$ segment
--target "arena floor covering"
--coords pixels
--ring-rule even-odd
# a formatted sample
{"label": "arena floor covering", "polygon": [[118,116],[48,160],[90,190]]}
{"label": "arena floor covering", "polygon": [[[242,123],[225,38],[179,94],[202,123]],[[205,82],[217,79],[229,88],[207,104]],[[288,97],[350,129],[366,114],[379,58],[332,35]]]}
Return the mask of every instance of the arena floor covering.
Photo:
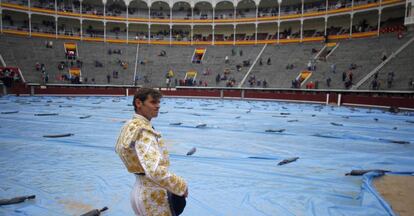
{"label": "arena floor covering", "polygon": [[[414,171],[414,114],[405,112],[394,114],[380,110],[295,103],[252,101],[163,98],[160,114],[153,122],[155,128],[162,133],[170,151],[171,169],[189,182],[189,196],[183,216],[218,215],[391,215],[390,211],[372,190],[365,176],[344,176],[353,169],[383,169],[397,172]],[[133,116],[132,97],[22,97],[6,96],[0,98],[0,166],[0,199],[35,194],[37,199],[14,205],[0,206],[0,215],[29,215],[34,216],[57,215],[78,215],[91,209],[106,206],[110,209],[102,215],[133,215],[129,199],[130,193],[135,177],[127,172],[114,150],[115,141],[124,122]],[[60,138],[44,138],[43,135],[73,133],[73,136]],[[297,161],[280,166],[277,162],[290,157],[300,157]],[[194,147],[198,148],[194,155],[186,156],[187,151]],[[394,141],[405,142],[409,144],[398,144]],[[35,114],[59,114],[41,116]]]}

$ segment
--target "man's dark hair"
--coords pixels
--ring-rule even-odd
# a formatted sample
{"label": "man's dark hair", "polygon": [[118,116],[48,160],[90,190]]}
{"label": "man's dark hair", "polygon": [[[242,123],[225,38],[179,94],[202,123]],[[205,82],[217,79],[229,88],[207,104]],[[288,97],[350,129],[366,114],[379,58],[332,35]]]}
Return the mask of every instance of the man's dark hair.
{"label": "man's dark hair", "polygon": [[133,102],[132,101],[135,111],[137,111],[137,108],[135,103],[137,99],[143,102],[149,97],[147,96],[152,96],[153,99],[158,99],[162,98],[162,95],[160,91],[150,88],[139,88],[134,95]]}

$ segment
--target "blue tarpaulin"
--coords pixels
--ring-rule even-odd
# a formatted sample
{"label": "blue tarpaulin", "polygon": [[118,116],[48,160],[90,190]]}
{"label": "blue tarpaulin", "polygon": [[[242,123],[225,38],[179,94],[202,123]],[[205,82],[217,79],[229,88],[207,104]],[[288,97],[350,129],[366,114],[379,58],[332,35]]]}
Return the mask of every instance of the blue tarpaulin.
{"label": "blue tarpaulin", "polygon": [[[162,133],[170,152],[171,170],[186,179],[189,184],[189,197],[183,215],[256,215],[393,215],[392,210],[368,187],[372,173],[363,176],[344,176],[353,169],[384,169],[396,172],[412,171],[414,163],[414,117],[412,113],[392,114],[381,110],[280,102],[163,98],[159,117],[153,120],[154,127]],[[110,207],[103,215],[133,215],[129,199],[130,193],[135,177],[127,172],[114,150],[116,139],[124,122],[133,116],[132,97],[20,97],[6,96],[0,98],[0,137],[0,199],[35,194],[37,199],[14,205],[0,206],[0,215],[29,215],[34,216],[57,215],[78,215],[94,208]],[[299,156],[297,161],[281,166],[277,165],[282,159]],[[45,138],[43,135],[73,133],[73,136],[58,138]],[[186,156],[187,151],[194,147],[198,148],[194,155]],[[393,141],[403,141],[409,144],[398,144]],[[34,115],[52,113],[56,115]],[[206,123],[205,127],[196,127]]]}

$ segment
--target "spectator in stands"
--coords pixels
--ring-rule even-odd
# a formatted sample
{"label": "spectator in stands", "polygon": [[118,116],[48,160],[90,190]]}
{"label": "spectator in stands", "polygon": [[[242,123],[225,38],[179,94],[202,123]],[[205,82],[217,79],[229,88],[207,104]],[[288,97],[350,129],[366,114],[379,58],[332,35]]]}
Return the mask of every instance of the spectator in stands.
{"label": "spectator in stands", "polygon": [[306,89],[314,89],[314,85],[313,81],[310,81],[310,82],[306,84]]}
{"label": "spectator in stands", "polygon": [[331,79],[329,76],[326,80],[326,84],[328,88],[331,86]]}
{"label": "spectator in stands", "polygon": [[171,78],[167,77],[166,80],[166,84],[167,88],[170,88],[171,82]]}
{"label": "spectator in stands", "polygon": [[268,84],[266,80],[264,79],[262,83],[263,84],[263,88],[267,88]]}
{"label": "spectator in stands", "polygon": [[399,40],[403,38],[404,35],[403,35],[402,31],[398,31],[397,36],[397,37]]}
{"label": "spectator in stands", "polygon": [[227,56],[225,56],[225,64],[228,64],[229,62],[229,57]]}
{"label": "spectator in stands", "polygon": [[352,70],[349,70],[347,76],[350,81],[353,82],[353,75]]}
{"label": "spectator in stands", "polygon": [[84,83],[87,83],[88,82],[88,78],[86,76],[84,79]]}
{"label": "spectator in stands", "polygon": [[409,81],[408,85],[410,89],[411,88],[414,88],[414,79],[412,78],[410,78]]}
{"label": "spectator in stands", "polygon": [[91,80],[92,84],[95,84],[95,78],[92,78]]}
{"label": "spectator in stands", "polygon": [[392,86],[393,81],[394,77],[394,72],[392,71],[393,72],[389,72],[387,78],[387,84],[388,88],[391,88]]}
{"label": "spectator in stands", "polygon": [[53,41],[46,41],[46,48],[53,48]]}
{"label": "spectator in stands", "polygon": [[387,59],[387,55],[385,51],[382,53],[382,55],[381,60],[384,61]]}
{"label": "spectator in stands", "polygon": [[36,71],[40,71],[41,67],[40,63],[38,62],[36,62],[35,67]]}
{"label": "spectator in stands", "polygon": [[233,47],[231,51],[232,52],[232,56],[235,56],[236,55],[236,51],[234,47]]}
{"label": "spectator in stands", "polygon": [[117,79],[119,74],[119,72],[114,70],[112,76],[114,79]]}
{"label": "spectator in stands", "polygon": [[243,56],[243,51],[244,50],[240,49],[239,54],[241,56]]}
{"label": "spectator in stands", "polygon": [[294,69],[294,65],[292,64],[288,64],[286,67],[287,70],[291,70]]}
{"label": "spectator in stands", "polygon": [[76,60],[76,64],[78,68],[82,68],[83,64],[84,63],[80,60]]}
{"label": "spectator in stands", "polygon": [[310,59],[307,65],[307,67],[308,71],[312,71],[312,63]]}
{"label": "spectator in stands", "polygon": [[216,78],[215,81],[216,79],[216,84],[218,84],[219,83],[221,79],[221,75],[219,74],[217,74]]}
{"label": "spectator in stands", "polygon": [[45,65],[43,64],[41,64],[41,72],[44,74],[46,71]]}
{"label": "spectator in stands", "polygon": [[244,60],[243,62],[243,66],[246,67],[250,66],[250,60]]}
{"label": "spectator in stands", "polygon": [[332,64],[331,65],[331,72],[335,74],[336,72],[336,64],[334,63]]}
{"label": "spectator in stands", "polygon": [[96,60],[95,61],[95,67],[103,67],[103,64],[100,62]]}
{"label": "spectator in stands", "polygon": [[380,84],[376,78],[374,78],[371,82],[371,86],[372,90],[378,90],[380,86]]}
{"label": "spectator in stands", "polygon": [[271,65],[271,59],[270,56],[267,60],[267,65]]}
{"label": "spectator in stands", "polygon": [[347,75],[345,71],[342,73],[342,81],[345,82]]}
{"label": "spectator in stands", "polygon": [[107,82],[109,85],[111,77],[110,74],[107,74],[106,79],[107,77]]}
{"label": "spectator in stands", "polygon": [[352,81],[350,79],[346,79],[345,83],[344,84],[346,89],[349,89],[352,85]]}
{"label": "spectator in stands", "polygon": [[44,81],[46,85],[47,84],[49,80],[49,76],[47,72],[44,77]]}
{"label": "spectator in stands", "polygon": [[236,71],[239,72],[241,71],[242,66],[239,64],[237,64],[236,67]]}
{"label": "spectator in stands", "polygon": [[165,50],[161,50],[161,51],[158,55],[158,56],[163,57],[167,56],[166,55],[166,51]]}
{"label": "spectator in stands", "polygon": [[259,65],[262,66],[263,65],[262,58],[260,58],[259,61]]}

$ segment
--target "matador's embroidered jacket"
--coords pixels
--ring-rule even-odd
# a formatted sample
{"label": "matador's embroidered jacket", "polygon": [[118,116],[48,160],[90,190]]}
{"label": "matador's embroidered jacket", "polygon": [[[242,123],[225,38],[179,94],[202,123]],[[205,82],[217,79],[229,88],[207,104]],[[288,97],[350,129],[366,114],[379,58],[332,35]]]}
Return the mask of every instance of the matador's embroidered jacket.
{"label": "matador's embroidered jacket", "polygon": [[130,195],[139,197],[131,197],[131,200],[134,199],[139,203],[136,205],[139,211],[145,215],[171,215],[170,208],[168,203],[167,190],[172,193],[181,196],[185,193],[187,186],[186,181],[168,170],[169,164],[169,157],[168,152],[162,139],[161,134],[155,131],[149,121],[141,115],[135,114],[132,120],[128,121],[123,127],[116,144],[116,151],[130,173],[145,173],[145,175],[140,175],[136,182],[140,181],[138,193]]}

